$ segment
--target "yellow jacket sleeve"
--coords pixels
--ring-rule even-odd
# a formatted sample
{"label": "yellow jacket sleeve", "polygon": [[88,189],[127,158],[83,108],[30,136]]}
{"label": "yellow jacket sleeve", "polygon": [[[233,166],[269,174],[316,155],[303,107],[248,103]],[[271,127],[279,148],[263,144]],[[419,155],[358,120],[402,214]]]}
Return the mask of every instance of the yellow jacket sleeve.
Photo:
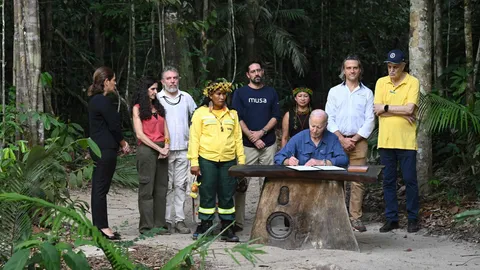
{"label": "yellow jacket sleeve", "polygon": [[197,111],[195,111],[192,117],[192,123],[190,129],[189,143],[188,147],[187,158],[190,160],[192,168],[194,166],[199,166],[199,160],[198,162],[199,155],[200,141],[200,137],[202,133],[202,119],[198,109]]}

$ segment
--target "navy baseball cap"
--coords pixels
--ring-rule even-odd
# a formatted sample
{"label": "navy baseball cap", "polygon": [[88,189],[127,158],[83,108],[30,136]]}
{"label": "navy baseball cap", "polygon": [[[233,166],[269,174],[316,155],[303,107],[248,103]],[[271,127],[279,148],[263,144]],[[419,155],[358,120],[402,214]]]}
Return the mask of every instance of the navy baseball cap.
{"label": "navy baseball cap", "polygon": [[386,63],[390,63],[399,64],[403,62],[405,62],[405,57],[404,53],[400,50],[398,49],[394,49],[389,52],[387,56],[387,60],[383,61]]}

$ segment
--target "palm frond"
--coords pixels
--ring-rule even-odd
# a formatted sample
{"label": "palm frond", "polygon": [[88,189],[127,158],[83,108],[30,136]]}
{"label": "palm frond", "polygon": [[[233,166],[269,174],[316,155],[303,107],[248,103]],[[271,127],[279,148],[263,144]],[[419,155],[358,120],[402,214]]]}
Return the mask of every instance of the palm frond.
{"label": "palm frond", "polygon": [[92,225],[91,221],[84,214],[73,209],[53,204],[38,198],[34,198],[15,193],[2,193],[0,196],[0,202],[24,202],[44,209],[44,216],[42,219],[42,223],[47,226],[52,226],[52,232],[58,232],[63,224],[67,222],[72,225],[70,231],[76,239],[81,240],[87,237],[91,237],[94,244],[102,249],[113,268],[114,269],[134,269],[134,265],[130,262],[122,251],[122,250],[106,239],[96,227]]}
{"label": "palm frond", "polygon": [[138,187],[138,175],[136,167],[136,155],[128,155],[126,156],[122,156],[117,159],[117,164],[115,172],[111,182],[116,183],[126,187]]}
{"label": "palm frond", "polygon": [[461,132],[472,131],[476,133],[480,133],[480,117],[469,110],[468,107],[454,102],[434,94],[420,94],[419,118],[421,119],[421,125],[425,125],[426,129],[432,132],[440,132],[448,128],[451,129],[459,129]]}
{"label": "palm frond", "polygon": [[274,52],[279,56],[285,58],[289,58],[296,72],[301,76],[305,75],[308,66],[308,62],[307,58],[301,49],[300,46],[290,33],[289,33],[284,29],[272,24],[270,25],[265,25],[265,27],[260,29],[259,34],[267,39],[273,46]]}
{"label": "palm frond", "polygon": [[21,241],[29,238],[32,230],[32,223],[29,214],[30,208],[25,205],[25,204],[17,202],[1,202],[0,217],[0,256],[6,258],[12,257],[14,250],[14,246]]}
{"label": "palm frond", "polygon": [[289,20],[290,21],[296,22],[301,21],[306,22],[310,22],[310,18],[305,14],[305,10],[303,9],[281,9],[283,10],[278,10],[276,13],[277,19]]}

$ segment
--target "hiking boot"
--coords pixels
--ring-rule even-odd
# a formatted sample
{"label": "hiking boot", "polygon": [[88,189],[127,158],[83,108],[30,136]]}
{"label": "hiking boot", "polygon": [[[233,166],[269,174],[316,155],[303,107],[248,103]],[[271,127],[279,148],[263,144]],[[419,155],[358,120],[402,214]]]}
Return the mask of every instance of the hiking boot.
{"label": "hiking boot", "polygon": [[[227,227],[230,225],[232,221],[222,221],[222,231],[225,230],[222,234],[221,236],[221,240],[223,240],[227,242],[239,242],[239,240],[238,236],[236,236],[232,228],[234,226]],[[224,229],[228,227],[228,228],[229,229]]]}
{"label": "hiking boot", "polygon": [[355,220],[351,220],[351,225],[353,230],[359,232],[364,232],[368,230],[366,228],[360,219],[353,219]]}
{"label": "hiking boot", "polygon": [[399,224],[398,221],[388,221],[378,230],[382,233],[388,232],[394,229],[398,229],[399,228]]}
{"label": "hiking boot", "polygon": [[410,233],[418,232],[419,230],[418,220],[414,219],[409,219],[408,222],[407,228],[407,232]]}
{"label": "hiking boot", "polygon": [[174,232],[173,227],[171,223],[169,222],[167,222],[167,231],[171,233],[172,235]]}
{"label": "hiking boot", "polygon": [[197,226],[196,230],[193,234],[192,236],[193,240],[197,240],[199,236],[200,237],[203,234],[213,225],[213,221],[209,220],[208,221],[202,220],[200,224],[198,225]]}
{"label": "hiking boot", "polygon": [[177,222],[175,226],[175,231],[181,234],[190,234],[191,232],[191,230],[185,225],[184,221],[179,221],[181,222]]}

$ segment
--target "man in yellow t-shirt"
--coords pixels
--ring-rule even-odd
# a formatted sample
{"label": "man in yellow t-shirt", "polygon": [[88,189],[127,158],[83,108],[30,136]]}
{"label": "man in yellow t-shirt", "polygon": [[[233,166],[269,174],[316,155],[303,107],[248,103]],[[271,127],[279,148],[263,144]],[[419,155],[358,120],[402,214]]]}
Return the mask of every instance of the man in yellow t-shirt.
{"label": "man in yellow t-shirt", "polygon": [[416,155],[417,151],[416,130],[416,115],[420,87],[418,79],[408,74],[405,69],[406,64],[405,57],[402,51],[396,49],[389,52],[387,60],[388,75],[377,80],[375,89],[374,102],[374,111],[379,119],[378,147],[382,165],[384,165],[383,189],[384,193],[386,223],[380,228],[380,232],[387,232],[399,228],[398,217],[398,206],[396,186],[397,178],[397,164],[399,162],[406,188],[408,223],[407,231],[411,233],[419,230],[418,222],[419,202],[418,187],[416,169]]}

